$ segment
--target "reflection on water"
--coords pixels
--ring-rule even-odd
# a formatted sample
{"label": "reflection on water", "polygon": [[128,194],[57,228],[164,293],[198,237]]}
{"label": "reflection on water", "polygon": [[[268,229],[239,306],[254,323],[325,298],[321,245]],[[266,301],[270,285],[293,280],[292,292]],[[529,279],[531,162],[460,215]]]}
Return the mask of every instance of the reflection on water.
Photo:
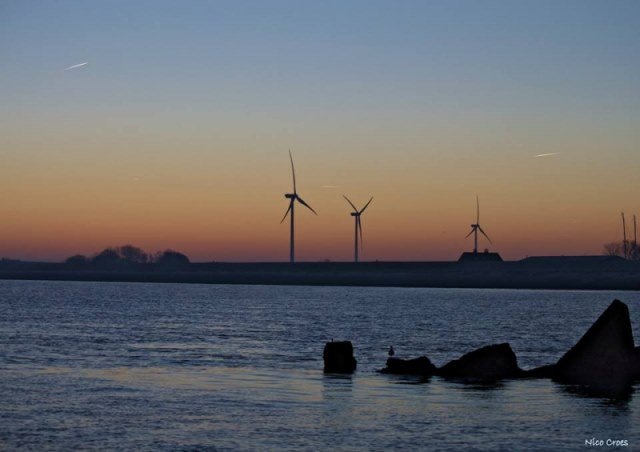
{"label": "reflection on water", "polygon": [[[390,449],[455,450],[473,448],[480,450],[582,450],[587,437],[628,439],[631,451],[639,448],[640,402],[637,393],[621,403],[587,397],[546,380],[505,381],[494,385],[470,385],[439,379],[376,374],[384,364],[390,343],[401,357],[428,355],[438,366],[468,350],[490,343],[510,342],[524,368],[553,362],[572,345],[615,296],[629,303],[636,336],[640,325],[640,293],[464,290],[264,287],[0,281],[0,449],[168,449],[172,450],[229,449]],[[332,338],[353,340],[359,368],[353,376],[322,374],[323,342]]]}

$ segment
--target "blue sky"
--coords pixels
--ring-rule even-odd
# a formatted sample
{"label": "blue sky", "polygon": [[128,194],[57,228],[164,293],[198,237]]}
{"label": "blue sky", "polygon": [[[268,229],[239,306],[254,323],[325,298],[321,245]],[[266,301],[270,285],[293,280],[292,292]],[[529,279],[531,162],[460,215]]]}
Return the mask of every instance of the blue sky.
{"label": "blue sky", "polygon": [[[160,96],[179,103],[197,104],[214,99],[223,107],[354,109],[381,108],[453,108],[491,105],[507,108],[587,108],[592,104],[632,108],[637,105],[639,93],[637,82],[640,4],[636,2],[553,1],[339,2],[231,2],[173,1],[99,2],[63,1],[30,3],[3,2],[0,37],[3,64],[2,83],[10,102],[61,102],[48,79],[61,68],[86,60],[97,71],[87,83],[101,82],[97,89],[82,91],[81,80],[77,89],[91,101],[106,103],[152,103]],[[32,81],[37,87],[32,97],[20,88]]]}

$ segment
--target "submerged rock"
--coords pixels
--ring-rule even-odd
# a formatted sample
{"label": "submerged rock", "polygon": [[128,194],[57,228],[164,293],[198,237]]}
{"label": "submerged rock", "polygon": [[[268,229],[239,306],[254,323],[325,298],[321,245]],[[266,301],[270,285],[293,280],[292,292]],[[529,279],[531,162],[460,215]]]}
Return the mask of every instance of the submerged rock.
{"label": "submerged rock", "polygon": [[589,392],[607,396],[616,397],[622,396],[628,393],[634,380],[638,375],[638,356],[635,348],[628,308],[625,304],[615,299],[578,342],[556,364],[553,376],[555,381],[563,383],[581,385]]}
{"label": "submerged rock", "polygon": [[323,353],[324,365],[324,372],[333,373],[353,373],[357,366],[357,362],[353,355],[353,347],[351,341],[332,342],[326,342]]}
{"label": "submerged rock", "polygon": [[466,354],[460,358],[450,362],[438,369],[437,374],[443,377],[460,379],[471,382],[493,382],[501,379],[519,377],[522,372],[518,366],[515,354],[508,343],[501,343],[484,347]]}
{"label": "submerged rock", "polygon": [[387,359],[386,367],[379,372],[388,374],[409,375],[431,376],[436,373],[436,368],[427,357],[423,356],[417,358],[405,360],[406,359],[395,358],[391,357]]}

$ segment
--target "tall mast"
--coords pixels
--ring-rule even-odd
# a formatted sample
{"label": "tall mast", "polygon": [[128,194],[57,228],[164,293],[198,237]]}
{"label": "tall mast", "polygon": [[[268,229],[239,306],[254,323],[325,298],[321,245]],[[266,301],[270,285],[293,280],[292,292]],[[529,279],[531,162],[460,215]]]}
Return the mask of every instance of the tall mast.
{"label": "tall mast", "polygon": [[624,215],[623,211],[621,214],[623,230],[623,241],[624,259],[628,258],[628,251],[626,233],[626,224]]}
{"label": "tall mast", "polygon": [[636,216],[634,213],[633,218],[633,224],[634,236],[632,254],[632,258],[636,259],[638,251],[637,246],[637,235],[636,220]]}

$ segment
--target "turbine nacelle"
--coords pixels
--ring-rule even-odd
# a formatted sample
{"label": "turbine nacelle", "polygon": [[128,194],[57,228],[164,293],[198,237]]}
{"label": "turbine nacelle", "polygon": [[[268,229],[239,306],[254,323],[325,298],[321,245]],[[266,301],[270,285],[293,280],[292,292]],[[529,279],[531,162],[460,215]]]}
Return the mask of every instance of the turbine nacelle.
{"label": "turbine nacelle", "polygon": [[296,198],[296,194],[285,194],[284,197],[288,199],[292,199]]}

